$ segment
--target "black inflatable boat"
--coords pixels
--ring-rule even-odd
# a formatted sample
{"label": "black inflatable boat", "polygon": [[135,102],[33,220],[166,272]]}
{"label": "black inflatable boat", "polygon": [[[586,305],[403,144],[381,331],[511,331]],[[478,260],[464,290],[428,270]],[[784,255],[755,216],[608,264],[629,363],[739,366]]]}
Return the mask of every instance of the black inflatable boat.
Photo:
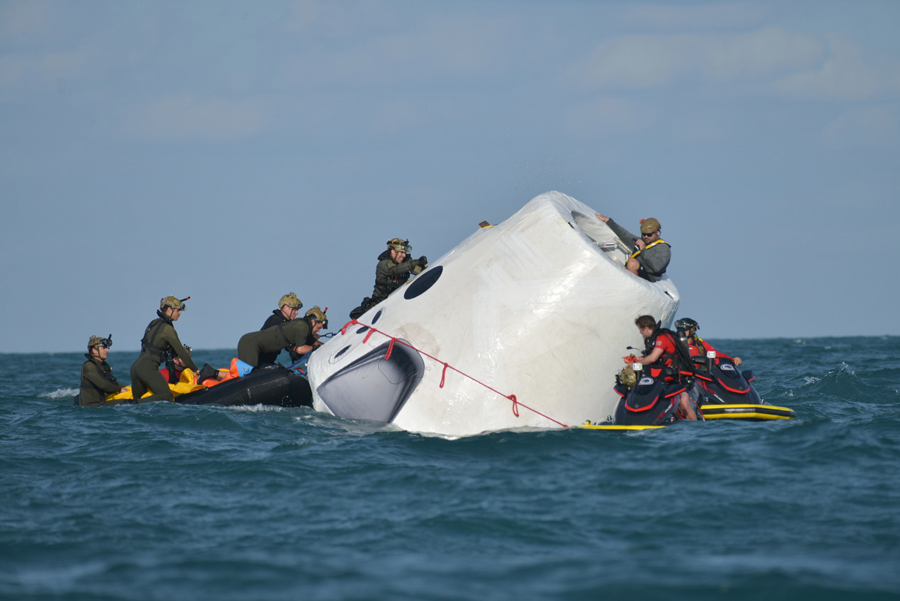
{"label": "black inflatable boat", "polygon": [[295,371],[280,365],[270,365],[256,369],[242,378],[236,378],[211,387],[175,397],[175,402],[185,404],[249,405],[273,405],[287,407],[312,406],[312,393],[308,381]]}

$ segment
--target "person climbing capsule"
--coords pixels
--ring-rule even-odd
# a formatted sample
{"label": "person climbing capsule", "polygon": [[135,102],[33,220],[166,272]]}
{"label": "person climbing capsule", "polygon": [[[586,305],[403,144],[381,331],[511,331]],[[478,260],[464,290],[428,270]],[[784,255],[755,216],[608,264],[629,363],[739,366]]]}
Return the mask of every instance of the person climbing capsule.
{"label": "person climbing capsule", "polygon": [[408,258],[411,248],[408,241],[396,237],[387,242],[387,249],[379,255],[373,292],[371,297],[366,297],[359,306],[350,312],[351,319],[357,319],[367,311],[384,300],[393,292],[407,282],[411,274],[416,276],[428,267],[427,257],[422,256],[417,259]]}

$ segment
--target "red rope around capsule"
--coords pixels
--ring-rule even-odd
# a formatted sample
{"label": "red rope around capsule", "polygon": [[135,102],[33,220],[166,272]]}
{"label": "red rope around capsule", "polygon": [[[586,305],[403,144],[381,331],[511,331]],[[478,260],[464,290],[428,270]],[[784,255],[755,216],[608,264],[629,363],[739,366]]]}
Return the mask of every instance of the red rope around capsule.
{"label": "red rope around capsule", "polygon": [[441,381],[439,387],[443,388],[445,383],[446,373],[448,368],[471,380],[493,392],[511,401],[513,414],[519,418],[519,406],[523,407],[536,414],[565,428],[569,426],[557,420],[518,401],[514,394],[506,395],[499,391],[454,367],[418,349],[409,343],[392,336],[370,325],[365,324],[353,319],[345,324],[341,330],[341,335],[345,334],[349,327],[356,325],[362,325],[369,329],[369,331],[364,339],[364,343],[368,341],[374,331],[390,339],[390,343],[384,359],[388,360],[392,353],[395,342],[402,344],[431,359],[443,365]]}

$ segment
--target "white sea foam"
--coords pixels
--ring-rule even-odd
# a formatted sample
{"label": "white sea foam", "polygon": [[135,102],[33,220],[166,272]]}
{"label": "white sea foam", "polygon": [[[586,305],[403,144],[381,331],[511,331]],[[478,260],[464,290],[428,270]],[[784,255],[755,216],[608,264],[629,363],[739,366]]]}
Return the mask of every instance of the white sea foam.
{"label": "white sea foam", "polygon": [[43,393],[38,395],[39,398],[58,399],[66,398],[70,398],[74,396],[79,393],[79,389],[75,388],[66,388],[62,389],[58,389],[54,391],[47,393]]}
{"label": "white sea foam", "polygon": [[268,412],[273,412],[283,411],[284,407],[278,406],[257,404],[255,405],[232,405],[227,408],[234,411],[255,413]]}

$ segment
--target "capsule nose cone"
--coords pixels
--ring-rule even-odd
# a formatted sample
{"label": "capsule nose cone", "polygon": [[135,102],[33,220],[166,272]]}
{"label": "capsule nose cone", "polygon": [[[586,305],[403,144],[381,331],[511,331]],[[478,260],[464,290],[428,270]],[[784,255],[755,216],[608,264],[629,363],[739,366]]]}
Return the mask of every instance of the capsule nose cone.
{"label": "capsule nose cone", "polygon": [[424,362],[418,352],[402,344],[395,343],[387,359],[386,358],[391,343],[385,343],[338,371],[317,387],[317,394],[333,414],[339,417],[389,423],[394,419],[421,381],[424,374]]}

